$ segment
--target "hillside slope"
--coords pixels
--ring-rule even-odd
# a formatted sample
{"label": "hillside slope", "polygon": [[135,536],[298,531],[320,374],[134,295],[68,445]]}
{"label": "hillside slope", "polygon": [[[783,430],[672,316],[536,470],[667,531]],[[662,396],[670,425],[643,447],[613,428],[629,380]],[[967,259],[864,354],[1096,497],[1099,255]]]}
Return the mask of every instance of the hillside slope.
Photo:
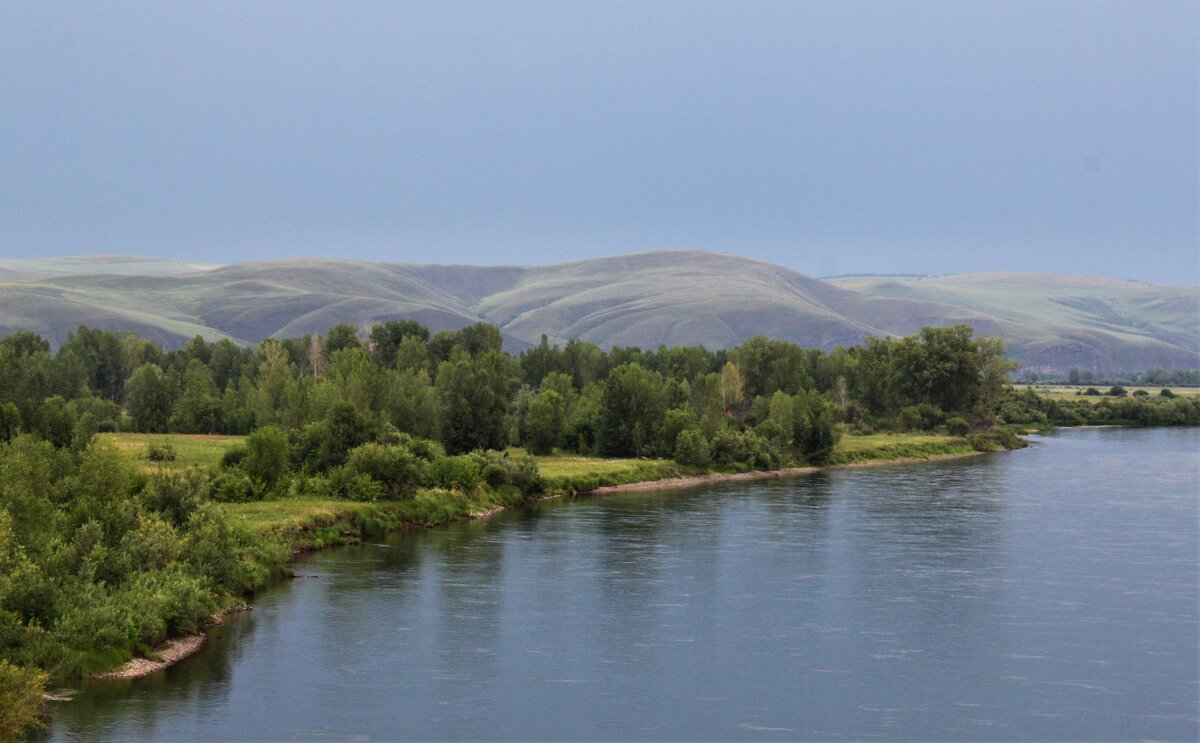
{"label": "hillside slope", "polygon": [[1079,276],[1058,276],[1024,273],[984,273],[924,278],[894,278],[882,277],[835,279],[831,283],[877,298],[899,298],[956,307],[992,317],[1006,326],[1003,335],[1019,350],[1022,361],[1033,369],[1059,370],[1072,366],[1103,369],[1141,369],[1150,367],[1194,366],[1200,346],[1200,289]]}
{"label": "hillside slope", "polygon": [[[969,323],[980,333],[1007,338],[1015,358],[1040,371],[1078,367],[1105,370],[1200,366],[1200,289],[1030,274],[982,274],[929,279],[870,277],[820,281],[772,264],[725,254],[679,251],[634,254],[546,266],[504,267],[428,265],[330,260],[288,260],[185,269],[147,262],[147,274],[136,274],[137,259],[124,258],[116,270],[102,262],[38,266],[39,261],[23,261],[24,280],[0,279],[0,334],[29,328],[59,344],[80,324],[133,331],[172,346],[198,334],[210,339],[227,337],[243,343],[323,331],[335,322],[369,323],[394,318],[415,318],[437,331],[485,320],[501,327],[509,350],[518,350],[546,335],[556,343],[575,337],[605,346],[701,344],[724,348],[761,334],[822,348],[858,343],[868,335],[909,334],[926,325]],[[79,275],[61,275],[73,264]]]}

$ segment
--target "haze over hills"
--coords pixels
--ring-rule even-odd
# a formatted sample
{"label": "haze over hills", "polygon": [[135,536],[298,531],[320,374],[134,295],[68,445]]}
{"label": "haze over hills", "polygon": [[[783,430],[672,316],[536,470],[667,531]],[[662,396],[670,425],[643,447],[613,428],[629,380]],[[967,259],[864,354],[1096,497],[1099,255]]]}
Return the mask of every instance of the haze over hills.
{"label": "haze over hills", "polygon": [[717,253],[672,251],[634,254],[544,266],[450,266],[307,259],[246,263],[219,267],[128,256],[85,259],[0,260],[0,334],[28,328],[59,344],[79,325],[134,331],[170,347],[198,334],[212,340],[228,337],[242,344],[323,331],[336,322],[368,323],[397,318],[415,319],[435,330],[486,321],[500,326],[510,350],[519,350],[547,335],[552,343],[577,338],[605,346],[703,344],[711,348],[732,346],[753,335],[767,335],[825,349],[861,342],[867,336],[911,334],[926,325],[970,324],[979,333],[1007,338],[1014,358],[1036,371],[1062,371],[1072,366],[1100,370],[1200,367],[1200,289],[1081,277],[992,273],[930,278],[898,277],[851,277],[820,281],[770,263]]}

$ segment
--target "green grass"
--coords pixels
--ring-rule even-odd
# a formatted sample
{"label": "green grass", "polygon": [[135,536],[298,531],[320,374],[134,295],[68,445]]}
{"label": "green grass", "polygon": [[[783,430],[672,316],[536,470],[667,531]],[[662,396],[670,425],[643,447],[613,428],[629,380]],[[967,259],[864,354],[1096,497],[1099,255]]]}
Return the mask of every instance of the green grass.
{"label": "green grass", "polygon": [[969,453],[976,450],[966,437],[960,437],[917,433],[889,434],[851,435],[843,437],[826,463],[833,465],[872,461],[911,458],[927,458],[932,456]]}
{"label": "green grass", "polygon": [[[198,466],[205,467],[218,465],[225,450],[243,441],[244,437],[238,436],[166,434],[149,434],[116,433],[99,435],[114,442],[119,450],[137,461],[142,469],[148,471],[159,471],[178,470]],[[177,456],[174,461],[160,462],[151,462],[146,457],[147,448],[152,442],[161,445],[167,444],[173,447]]]}
{"label": "green grass", "polygon": [[[1019,391],[1030,390],[1045,398],[1055,400],[1081,400],[1095,403],[1105,399],[1113,399],[1104,394],[1112,385],[1091,384],[1087,385],[1051,385],[1029,384],[1014,384],[1014,388]],[[1136,390],[1145,390],[1150,397],[1159,397],[1163,387],[1146,386],[1122,385],[1131,397]],[[1192,387],[1167,387],[1178,397],[1195,397],[1200,396],[1200,388]],[[1090,388],[1094,388],[1101,392],[1100,396],[1076,394]]]}
{"label": "green grass", "polygon": [[601,487],[662,479],[683,474],[683,469],[673,461],[662,459],[610,459],[562,453],[536,457],[547,493],[553,494],[589,491]]}
{"label": "green grass", "polygon": [[571,454],[554,454],[536,457],[540,473],[545,477],[571,477],[589,475],[612,475],[616,476],[643,471],[648,466],[659,466],[671,464],[670,460],[656,459],[610,459]]}

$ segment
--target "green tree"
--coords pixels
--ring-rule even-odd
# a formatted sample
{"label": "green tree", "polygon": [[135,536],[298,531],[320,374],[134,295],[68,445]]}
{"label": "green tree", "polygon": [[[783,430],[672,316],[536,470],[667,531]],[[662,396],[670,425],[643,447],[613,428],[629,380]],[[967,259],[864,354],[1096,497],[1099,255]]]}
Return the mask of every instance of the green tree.
{"label": "green tree", "polygon": [[657,441],[657,435],[665,410],[662,377],[634,362],[618,366],[610,372],[605,382],[598,434],[599,451],[606,456],[637,456],[651,454]]}
{"label": "green tree", "polygon": [[735,407],[739,405],[745,398],[746,394],[745,385],[738,367],[734,362],[730,361],[725,364],[720,377],[720,385],[722,404],[725,415],[730,415]]}
{"label": "green tree", "polygon": [[266,426],[250,434],[245,440],[246,454],[240,466],[255,483],[260,493],[266,493],[272,491],[284,476],[289,465],[290,449],[287,434],[283,429],[276,426]]}
{"label": "green tree", "polygon": [[173,411],[168,424],[171,430],[186,433],[218,433],[222,428],[221,411],[221,403],[211,371],[199,358],[192,358],[188,363],[183,379],[182,393],[173,406]]}
{"label": "green tree", "polygon": [[172,410],[174,391],[160,368],[153,364],[144,364],[135,371],[127,384],[126,401],[126,410],[138,431],[149,433],[165,432]]}
{"label": "green tree", "polygon": [[841,431],[837,423],[837,405],[825,395],[812,391],[797,394],[794,399],[793,420],[793,437],[797,448],[807,461],[814,463],[822,463],[828,459],[841,437]]}
{"label": "green tree", "polygon": [[423,324],[410,320],[389,320],[371,327],[368,340],[372,356],[378,366],[391,368],[396,364],[398,352],[401,344],[405,339],[415,338],[423,347],[429,338],[429,330]]}
{"label": "green tree", "polygon": [[439,428],[442,442],[450,453],[461,453],[476,449],[501,448],[506,441],[504,422],[508,407],[507,390],[507,363],[500,353],[493,351],[473,359],[464,348],[456,348],[449,359],[439,366],[436,384],[439,409]]}
{"label": "green tree", "polygon": [[358,330],[355,325],[347,323],[338,323],[331,327],[321,339],[323,353],[326,360],[331,359],[336,352],[346,349],[358,349],[363,347],[358,338]]}
{"label": "green tree", "polygon": [[561,443],[567,415],[567,406],[562,394],[552,389],[545,389],[540,392],[529,405],[525,415],[526,443],[529,450],[535,454],[546,454]]}

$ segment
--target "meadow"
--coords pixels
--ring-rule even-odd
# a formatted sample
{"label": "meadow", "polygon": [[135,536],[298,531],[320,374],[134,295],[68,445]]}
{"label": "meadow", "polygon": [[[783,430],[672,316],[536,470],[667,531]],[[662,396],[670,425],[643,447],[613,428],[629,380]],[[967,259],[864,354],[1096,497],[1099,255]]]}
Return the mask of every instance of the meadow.
{"label": "meadow", "polygon": [[[1111,386],[1097,384],[1081,385],[1013,384],[1014,388],[1018,391],[1030,390],[1043,397],[1054,400],[1081,400],[1095,402],[1112,398],[1106,395]],[[1149,397],[1158,397],[1164,388],[1155,386],[1145,386],[1121,385],[1127,391],[1128,396],[1132,396],[1138,391],[1145,391]],[[1200,388],[1194,387],[1170,387],[1171,392],[1176,396],[1191,398],[1200,397]],[[1099,391],[1102,395],[1082,395],[1088,388],[1093,388]]]}

